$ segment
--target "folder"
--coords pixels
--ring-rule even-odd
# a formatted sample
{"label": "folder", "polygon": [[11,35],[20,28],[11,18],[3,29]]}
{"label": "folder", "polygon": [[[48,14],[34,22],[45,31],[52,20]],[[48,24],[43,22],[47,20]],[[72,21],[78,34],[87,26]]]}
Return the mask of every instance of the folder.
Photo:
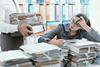
{"label": "folder", "polygon": [[[96,43],[91,41],[85,40],[79,40],[75,39],[77,40],[68,40],[64,43],[66,43],[66,47],[67,45],[69,49],[74,52],[79,53],[88,53],[94,51],[95,51],[97,45]],[[92,48],[95,48],[95,49],[92,50]]]}
{"label": "folder", "polygon": [[47,52],[51,50],[56,50],[54,49],[60,50],[60,48],[54,45],[45,43],[39,43],[35,44],[32,44],[20,46],[20,49],[24,50],[24,52],[31,54],[35,54],[33,53],[39,54]]}
{"label": "folder", "polygon": [[20,59],[18,60],[23,59],[27,59],[31,58],[31,56],[27,54],[23,53],[23,51],[19,50],[12,50],[8,51],[0,52],[0,63],[3,63],[9,61],[14,61]]}

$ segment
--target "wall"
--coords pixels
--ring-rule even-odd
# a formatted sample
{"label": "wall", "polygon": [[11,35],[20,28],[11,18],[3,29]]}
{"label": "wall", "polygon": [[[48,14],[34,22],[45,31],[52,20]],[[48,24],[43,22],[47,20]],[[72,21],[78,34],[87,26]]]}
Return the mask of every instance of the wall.
{"label": "wall", "polygon": [[89,9],[90,19],[92,23],[92,27],[100,33],[100,0],[90,0],[90,8]]}

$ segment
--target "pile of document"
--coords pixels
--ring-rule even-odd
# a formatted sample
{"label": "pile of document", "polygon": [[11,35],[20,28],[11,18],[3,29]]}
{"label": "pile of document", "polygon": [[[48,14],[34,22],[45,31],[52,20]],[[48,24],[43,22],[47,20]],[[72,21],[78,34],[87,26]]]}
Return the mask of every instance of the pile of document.
{"label": "pile of document", "polygon": [[[61,67],[62,63],[61,62],[63,58],[62,54],[61,53],[61,49],[58,47],[54,45],[45,43],[38,43],[40,44],[30,45],[25,45],[20,47],[23,51],[24,49],[24,52],[29,54],[33,56],[35,58],[33,58],[36,63],[37,67],[39,64],[39,67],[52,67],[50,66],[55,67]],[[58,63],[55,63],[56,62]]]}
{"label": "pile of document", "polygon": [[74,39],[76,40],[68,40],[67,39],[66,44],[70,51],[68,57],[69,60],[71,65],[74,65],[74,67],[80,66],[79,67],[85,66],[90,63],[92,63],[92,59],[93,61],[95,57],[96,58],[97,55],[96,50],[97,44],[93,42],[85,40],[80,40]]}
{"label": "pile of document", "polygon": [[29,55],[22,52],[24,51],[18,50],[12,50],[8,51],[0,52],[0,67],[6,66],[7,67],[7,66],[10,67],[15,67],[18,63],[20,67],[23,67],[23,65],[30,65],[27,67],[32,67],[33,66],[31,62],[28,60],[32,57]]}
{"label": "pile of document", "polygon": [[64,46],[59,47],[61,48],[61,52],[64,57],[67,57],[68,55],[69,49],[67,45],[66,44],[65,42],[63,45]]}
{"label": "pile of document", "polygon": [[62,54],[61,53],[61,49],[58,47],[54,45],[45,43],[38,43],[40,44],[30,45],[25,45],[20,47],[23,51],[24,49],[24,52],[29,54],[33,56],[35,58],[33,58],[36,63],[35,65],[39,67],[62,67],[62,63],[61,62],[63,58]]}
{"label": "pile of document", "polygon": [[[57,61],[61,62],[63,58],[61,54],[61,49],[58,47],[54,45],[45,43],[40,43],[36,44],[28,44],[21,46],[20,45],[20,50],[14,50],[3,52],[0,53],[0,66],[2,64],[3,66],[5,62],[13,62],[9,64],[12,64],[14,61],[19,60],[19,62],[20,62],[20,59],[26,59],[30,60],[30,59],[37,62],[38,63],[48,62],[52,61],[56,61],[59,62]],[[16,64],[20,64],[20,63],[16,63]],[[61,63],[57,63],[55,64],[59,64]],[[56,62],[52,63],[53,64]],[[49,63],[48,65],[50,65]]]}
{"label": "pile of document", "polygon": [[64,43],[61,47],[60,45],[62,55],[63,57],[63,61],[62,61],[64,66],[67,67],[65,66],[68,62],[68,57],[69,49],[66,45],[66,43]]}
{"label": "pile of document", "polygon": [[100,43],[97,43],[97,51],[96,49],[97,55],[95,59],[95,63],[97,64],[100,64]]}

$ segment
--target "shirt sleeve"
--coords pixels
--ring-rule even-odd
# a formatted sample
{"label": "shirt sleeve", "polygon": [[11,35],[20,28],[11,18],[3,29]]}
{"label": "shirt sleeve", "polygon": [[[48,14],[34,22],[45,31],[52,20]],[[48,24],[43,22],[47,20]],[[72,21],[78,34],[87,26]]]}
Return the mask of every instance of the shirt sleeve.
{"label": "shirt sleeve", "polygon": [[93,29],[89,32],[86,32],[86,34],[84,34],[84,37],[89,40],[91,41],[100,42],[100,34],[92,28]]}
{"label": "shirt sleeve", "polygon": [[5,20],[5,10],[2,8],[0,8],[0,32],[7,33],[12,33],[18,31],[17,26],[19,25],[14,25],[8,24]]}
{"label": "shirt sleeve", "polygon": [[39,38],[38,40],[39,44],[41,42],[47,42],[52,39],[61,32],[61,26],[58,26],[56,29],[48,32]]}

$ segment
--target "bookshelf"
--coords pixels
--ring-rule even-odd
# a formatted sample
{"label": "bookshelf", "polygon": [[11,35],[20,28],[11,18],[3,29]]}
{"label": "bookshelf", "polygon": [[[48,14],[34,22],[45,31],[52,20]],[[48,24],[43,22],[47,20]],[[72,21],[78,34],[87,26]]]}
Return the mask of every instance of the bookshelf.
{"label": "bookshelf", "polygon": [[87,15],[88,17],[89,15],[89,8],[88,10],[89,6],[89,0],[17,0],[18,4],[20,8],[20,11],[23,13],[40,13],[42,16],[43,22],[45,26],[46,24],[46,28],[49,26],[54,25],[55,26],[62,23],[71,23],[69,22],[71,17],[78,13],[83,13]]}

